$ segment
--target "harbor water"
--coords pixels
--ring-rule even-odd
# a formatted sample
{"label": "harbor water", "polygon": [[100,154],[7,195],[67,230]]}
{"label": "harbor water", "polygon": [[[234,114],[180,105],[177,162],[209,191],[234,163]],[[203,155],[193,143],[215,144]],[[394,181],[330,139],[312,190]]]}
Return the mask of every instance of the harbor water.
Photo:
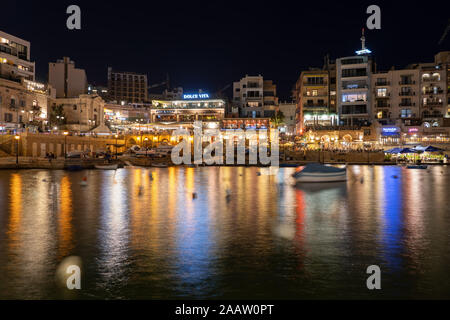
{"label": "harbor water", "polygon": [[[260,174],[261,168],[237,167],[214,167],[126,168],[113,171],[91,170],[68,172],[60,170],[0,170],[0,299],[345,299],[450,298],[450,166],[431,166],[426,170],[416,170],[398,166],[348,166],[348,182],[328,184],[295,186],[292,176],[295,168],[281,168],[275,176]],[[81,263],[81,290],[66,290],[56,271],[68,256]],[[381,290],[367,290],[367,267],[378,265],[381,271]]]}

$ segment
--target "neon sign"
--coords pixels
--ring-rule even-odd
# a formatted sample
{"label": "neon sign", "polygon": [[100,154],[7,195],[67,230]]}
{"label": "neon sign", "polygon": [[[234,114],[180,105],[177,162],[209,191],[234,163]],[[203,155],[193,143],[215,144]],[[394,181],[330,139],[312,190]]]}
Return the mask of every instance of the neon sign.
{"label": "neon sign", "polygon": [[196,94],[183,94],[183,98],[184,100],[195,99],[209,99],[210,97],[208,93],[200,93]]}
{"label": "neon sign", "polygon": [[395,127],[383,127],[382,130],[382,134],[385,135],[394,135],[398,133],[399,132],[399,128]]}

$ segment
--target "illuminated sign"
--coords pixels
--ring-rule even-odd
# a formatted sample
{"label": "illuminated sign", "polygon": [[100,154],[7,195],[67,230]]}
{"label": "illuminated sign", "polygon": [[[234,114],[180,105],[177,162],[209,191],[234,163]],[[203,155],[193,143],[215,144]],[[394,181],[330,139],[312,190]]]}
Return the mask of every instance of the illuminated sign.
{"label": "illuminated sign", "polygon": [[184,100],[197,99],[210,99],[209,94],[205,93],[200,93],[196,94],[183,94],[183,98]]}
{"label": "illuminated sign", "polygon": [[382,134],[385,135],[394,135],[398,134],[400,130],[399,129],[398,127],[383,127],[382,130]]}
{"label": "illuminated sign", "polygon": [[356,51],[356,54],[359,55],[370,54],[371,52],[372,51],[368,49],[364,49],[362,50]]}
{"label": "illuminated sign", "polygon": [[413,134],[420,132],[419,131],[419,129],[417,128],[409,128],[408,131],[408,133]]}

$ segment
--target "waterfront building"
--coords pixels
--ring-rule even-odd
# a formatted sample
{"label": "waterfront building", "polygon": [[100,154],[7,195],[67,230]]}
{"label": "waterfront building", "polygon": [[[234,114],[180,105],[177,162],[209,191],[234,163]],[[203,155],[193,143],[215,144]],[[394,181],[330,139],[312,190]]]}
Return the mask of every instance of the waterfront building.
{"label": "waterfront building", "polygon": [[278,99],[276,91],[276,85],[270,80],[264,80],[263,76],[260,75],[256,76],[249,76],[247,75],[239,81],[233,83],[233,106],[239,108],[240,117],[249,117],[253,118],[270,117],[274,116],[278,108]]}
{"label": "waterfront building", "polygon": [[59,59],[56,63],[49,63],[49,84],[56,89],[56,94],[57,98],[74,98],[87,93],[88,86],[86,73],[85,70],[81,69],[75,67],[75,62],[68,57],[63,57],[63,59]]}
{"label": "waterfront building", "polygon": [[296,103],[292,102],[281,102],[279,105],[279,111],[283,113],[284,118],[283,122],[280,127],[280,132],[284,133],[288,135],[293,135],[295,134],[296,124],[296,111],[297,107]]}
{"label": "waterfront building", "polygon": [[380,72],[372,74],[372,92],[373,96],[372,103],[372,118],[381,125],[405,124],[406,125],[420,125],[421,118],[420,111],[420,91],[419,70],[411,67],[399,70],[394,69],[384,72]]}
{"label": "waterfront building", "polygon": [[250,129],[269,129],[270,127],[270,118],[224,118],[222,121],[221,128],[226,130],[233,129],[241,129],[245,130]]}
{"label": "waterfront building", "polygon": [[183,94],[183,99],[179,100],[153,100],[150,112],[150,121],[153,126],[161,127],[163,125],[174,126],[192,127],[194,121],[203,121],[208,127],[219,127],[221,121],[224,119],[226,104],[224,100],[211,98],[208,93],[201,92],[192,94],[188,93]]}
{"label": "waterfront building", "polygon": [[23,78],[27,80],[34,81],[35,79],[35,62],[30,61],[30,52],[31,46],[29,42],[4,32],[0,30],[0,76],[9,79],[18,79]]}
{"label": "waterfront building", "polygon": [[56,97],[55,91],[52,87],[45,84],[24,79],[16,80],[9,80],[0,78],[0,130],[22,129],[25,128],[34,129],[43,128],[47,123],[48,109],[51,99]]}
{"label": "waterfront building", "polygon": [[[100,96],[84,94],[74,98],[57,98],[51,100],[51,107],[50,111],[51,115],[50,120],[52,128],[58,130],[62,129],[83,132],[87,132],[104,125],[104,108],[105,102]],[[60,118],[63,117],[63,121],[55,120]]]}
{"label": "waterfront building", "polygon": [[106,103],[104,107],[104,114],[105,122],[109,124],[113,128],[117,127],[122,128],[128,125],[135,124],[139,125],[148,124],[150,121],[150,114],[151,104],[128,104],[126,105],[110,103]]}
{"label": "waterfront building", "polygon": [[337,82],[336,86],[337,90],[337,108],[339,116],[340,125],[347,125],[366,126],[370,124],[372,116],[371,107],[371,101],[372,97],[371,88],[371,75],[375,70],[375,65],[370,55],[371,51],[365,47],[364,31],[361,39],[362,45],[361,50],[356,51],[356,56],[345,57],[336,59]]}
{"label": "waterfront building", "polygon": [[148,84],[147,75],[143,74],[139,74],[131,72],[118,72],[109,67],[108,70],[108,85],[109,101],[121,104],[136,103],[142,103],[148,101]]}

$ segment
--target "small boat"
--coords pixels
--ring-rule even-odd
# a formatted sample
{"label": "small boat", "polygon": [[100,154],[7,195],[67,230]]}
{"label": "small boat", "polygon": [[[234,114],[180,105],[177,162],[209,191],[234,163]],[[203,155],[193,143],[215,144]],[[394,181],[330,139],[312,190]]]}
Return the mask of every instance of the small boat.
{"label": "small boat", "polygon": [[153,167],[163,168],[167,168],[169,166],[165,163],[154,163],[150,165]]}
{"label": "small boat", "polygon": [[426,165],[409,165],[408,164],[407,169],[426,169],[429,167]]}
{"label": "small boat", "polygon": [[297,182],[305,183],[320,182],[338,182],[347,180],[347,168],[338,168],[330,166],[326,166],[318,163],[314,163],[312,164],[307,164],[302,170],[295,173],[293,175]]}
{"label": "small boat", "polygon": [[104,170],[117,170],[119,165],[117,164],[110,164],[106,165],[95,165],[96,170],[97,169]]}

